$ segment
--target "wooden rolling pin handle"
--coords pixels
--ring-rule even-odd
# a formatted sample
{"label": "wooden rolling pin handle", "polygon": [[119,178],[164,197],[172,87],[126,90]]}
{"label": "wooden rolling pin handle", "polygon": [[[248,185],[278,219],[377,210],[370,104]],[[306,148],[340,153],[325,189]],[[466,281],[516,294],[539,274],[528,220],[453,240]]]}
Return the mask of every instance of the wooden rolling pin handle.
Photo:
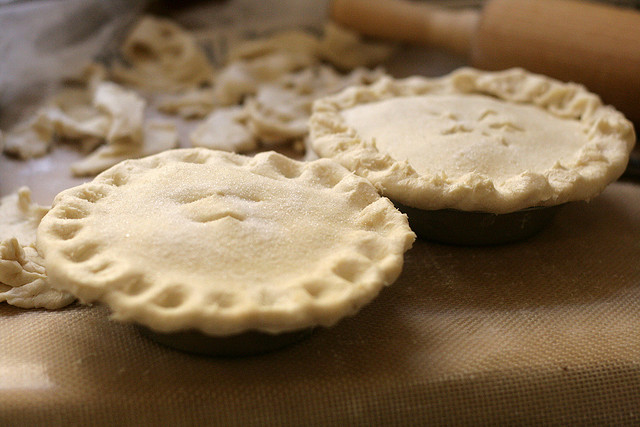
{"label": "wooden rolling pin handle", "polygon": [[331,18],[337,22],[354,29],[363,34],[392,40],[422,44],[439,47],[464,55],[470,54],[473,37],[476,31],[480,15],[478,11],[469,9],[459,10],[450,10],[404,0],[389,1],[385,0],[333,0],[331,4],[330,13]]}
{"label": "wooden rolling pin handle", "polygon": [[602,97],[605,103],[611,104],[621,111],[640,128],[640,11],[591,1],[561,0],[488,0],[485,5],[472,48],[471,63],[478,68],[496,70],[517,66],[562,80],[578,82]]}
{"label": "wooden rolling pin handle", "polygon": [[471,10],[439,9],[421,2],[402,0],[333,0],[330,14],[333,19],[366,35],[441,47],[468,56],[473,66],[489,70],[498,70],[518,66],[565,81],[573,81],[584,84],[590,90],[601,95],[604,101],[619,109],[640,128],[640,12],[590,1],[568,0],[488,0],[481,11]]}

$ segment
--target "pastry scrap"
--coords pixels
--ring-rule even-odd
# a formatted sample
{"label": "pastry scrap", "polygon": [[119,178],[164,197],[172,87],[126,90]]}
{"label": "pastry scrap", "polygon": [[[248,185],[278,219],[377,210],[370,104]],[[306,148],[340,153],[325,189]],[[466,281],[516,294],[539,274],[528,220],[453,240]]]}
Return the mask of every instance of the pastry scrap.
{"label": "pastry scrap", "polygon": [[273,82],[285,75],[318,64],[319,40],[314,36],[306,32],[289,30],[280,32],[268,37],[241,41],[238,45],[231,46],[227,65],[221,69],[216,78],[214,88],[214,97],[220,105],[230,105],[239,103],[246,96],[255,94],[261,85]]}
{"label": "pastry scrap", "polygon": [[337,92],[352,84],[368,84],[382,77],[384,73],[381,69],[370,70],[359,67],[347,74],[340,74],[328,66],[321,65],[307,68],[299,72],[285,74],[274,82],[260,85],[255,95],[248,98],[242,107],[238,106],[217,108],[189,135],[193,146],[243,153],[258,149],[258,140],[262,146],[268,147],[304,139],[308,133],[308,121],[313,101],[322,96]]}
{"label": "pastry scrap", "polygon": [[87,90],[79,88],[67,88],[49,99],[45,105],[25,120],[19,123],[7,132],[5,151],[24,160],[43,156],[50,150],[55,138],[80,141],[85,148],[95,147],[104,136],[107,125],[106,121],[91,104],[91,98]]}
{"label": "pastry scrap", "polygon": [[361,35],[356,32],[332,22],[328,22],[325,26],[324,31],[324,35],[319,47],[321,57],[337,67],[343,69],[353,69],[359,67],[367,67],[374,66],[384,61],[390,57],[395,50],[395,46],[388,43],[376,41],[367,41],[363,39]]}
{"label": "pastry scrap", "polygon": [[17,124],[4,133],[3,144],[3,151],[24,160],[45,155],[49,150],[52,143],[53,131],[48,119],[41,114],[38,113]]}
{"label": "pastry scrap", "polygon": [[124,42],[122,49],[122,55],[127,62],[128,66],[116,63],[110,70],[112,76],[119,82],[129,84],[148,91],[174,91],[197,86],[211,82],[214,72],[204,52],[192,35],[170,20],[151,16],[146,16],[140,20]]}
{"label": "pastry scrap", "polygon": [[77,142],[84,152],[91,151],[103,141],[109,126],[109,119],[98,110],[92,103],[90,91],[84,88],[72,87],[64,90],[52,97],[48,104],[37,113],[34,128],[47,129],[47,132],[40,132],[43,145],[50,146],[57,139]]}
{"label": "pastry scrap", "polygon": [[254,135],[246,125],[246,114],[243,107],[238,106],[219,108],[212,113],[190,133],[189,138],[194,147],[201,147],[218,150],[240,153],[254,151],[257,147],[257,141]]}
{"label": "pastry scrap", "polygon": [[315,104],[310,126],[313,148],[322,157],[330,157],[369,180],[386,196],[404,205],[425,210],[451,209],[497,213],[508,213],[535,206],[552,206],[571,201],[592,199],[623,173],[635,140],[633,126],[624,116],[579,85],[564,83],[519,69],[496,72],[487,72],[466,68],[437,79],[415,77],[403,80],[384,79],[368,87],[349,88],[337,95],[320,100]]}
{"label": "pastry scrap", "polygon": [[143,124],[142,133],[142,140],[135,142],[127,139],[121,140],[115,140],[99,147],[94,151],[84,158],[71,164],[71,171],[76,176],[88,176],[95,175],[124,160],[143,157],[158,153],[178,147],[178,131],[176,125],[170,121],[162,120],[150,120]]}
{"label": "pastry scrap", "polygon": [[318,54],[319,42],[317,38],[310,34],[300,31],[284,31],[271,36],[252,40],[244,40],[231,47],[227,63],[216,75],[213,90],[213,98],[218,106],[226,106],[238,104],[247,96],[255,94],[261,85],[272,82],[291,72],[297,71],[313,65],[319,61]]}
{"label": "pastry scrap", "polygon": [[48,212],[48,208],[36,204],[31,201],[31,192],[27,187],[23,187],[15,193],[0,199],[0,302],[5,302],[23,308],[41,308],[54,309],[63,307],[74,301],[75,297],[67,293],[51,288],[48,283],[42,260],[35,249],[36,231],[42,217]]}
{"label": "pastry scrap", "polygon": [[61,192],[39,226],[37,245],[43,256],[50,281],[86,302],[102,301],[112,309],[114,318],[138,323],[161,333],[195,329],[214,336],[227,336],[251,330],[273,333],[298,330],[317,325],[330,326],[345,316],[351,315],[373,299],[383,287],[393,282],[401,272],[404,252],[410,248],[415,237],[408,225],[406,217],[368,183],[327,158],[305,164],[272,152],[261,153],[252,158],[225,152],[194,148],[169,151],[142,159],[125,161],[98,175],[92,182]]}
{"label": "pastry scrap", "polygon": [[140,142],[142,138],[142,128],[146,103],[144,99],[134,91],[128,90],[116,84],[109,82],[103,82],[97,86],[93,98],[93,105],[108,118],[109,124],[105,135],[104,136],[108,143],[136,144]]}
{"label": "pastry scrap", "polygon": [[356,84],[370,84],[385,75],[381,69],[373,70],[358,68],[347,74],[338,73],[328,66],[318,65],[296,72],[285,74],[273,82],[258,85],[256,94],[247,98],[242,107],[238,106],[217,108],[189,135],[193,146],[243,153],[257,149],[259,140],[261,146],[270,147],[304,139],[308,133],[308,122],[313,101],[322,96],[338,92],[346,87]]}
{"label": "pastry scrap", "polygon": [[178,143],[178,132],[175,124],[166,120],[145,120],[146,101],[136,92],[111,82],[98,82],[93,85],[93,89],[69,89],[52,98],[46,106],[40,109],[36,115],[6,135],[6,151],[18,155],[24,159],[40,156],[46,153],[56,138],[78,142],[82,147],[82,151],[90,151],[87,156],[71,165],[71,172],[77,176],[95,175],[125,159],[143,157],[176,147]]}
{"label": "pastry scrap", "polygon": [[42,206],[32,202],[30,189],[27,187],[22,187],[16,192],[0,199],[0,237],[0,241],[4,241],[13,238],[17,239],[21,245],[28,246],[34,245],[36,240],[36,230],[42,218],[49,211],[48,207]]}
{"label": "pastry scrap", "polygon": [[200,119],[206,116],[214,110],[217,106],[214,92],[212,87],[205,87],[203,88],[193,88],[181,93],[164,95],[158,100],[158,110],[167,114],[177,115],[185,119]]}
{"label": "pastry scrap", "polygon": [[297,30],[283,30],[270,36],[247,40],[243,40],[231,46],[228,58],[230,62],[241,60],[254,59],[258,57],[278,52],[286,52],[294,55],[301,56],[314,57],[318,56],[320,45],[320,40],[316,37],[308,32]]}
{"label": "pastry scrap", "polygon": [[108,126],[104,138],[105,144],[100,146],[86,157],[72,164],[71,171],[76,176],[94,175],[126,159],[143,157],[174,148],[178,145],[178,132],[175,124],[165,120],[149,120],[145,122],[144,117],[146,102],[139,94],[111,82],[104,82],[97,85],[92,103],[107,119]]}
{"label": "pastry scrap", "polygon": [[308,94],[302,95],[290,89],[277,85],[263,85],[255,96],[246,102],[246,106],[248,118],[248,124],[254,134],[259,136],[262,143],[268,146],[272,146],[303,137],[307,132],[307,122],[311,105],[313,101],[313,95]]}
{"label": "pastry scrap", "polygon": [[6,151],[25,159],[44,155],[56,139],[75,142],[81,145],[84,151],[91,151],[102,143],[133,146],[142,145],[144,113],[146,101],[134,91],[128,90],[112,82],[99,82],[92,88],[68,88],[50,99],[45,106],[39,109],[36,114],[7,133]]}
{"label": "pastry scrap", "polygon": [[[308,134],[307,122],[312,102],[318,97],[334,93],[351,84],[368,84],[384,74],[379,70],[368,70],[355,67],[375,64],[387,58],[393,52],[389,45],[362,40],[356,33],[329,23],[321,37],[307,31],[286,30],[264,37],[233,42],[225,39],[223,52],[228,52],[226,65],[216,69],[205,54],[206,39],[197,40],[196,36],[167,19],[145,16],[132,29],[123,44],[120,58],[110,60],[108,64],[91,63],[75,78],[64,83],[73,85],[51,99],[35,113],[3,135],[0,142],[5,152],[25,160],[47,154],[56,141],[71,142],[89,156],[71,166],[72,173],[77,176],[94,175],[126,158],[135,158],[177,147],[180,141],[171,137],[168,123],[153,122],[149,119],[162,113],[180,116],[172,119],[177,130],[194,126],[179,119],[204,119],[191,134],[193,145],[242,152],[287,143],[299,144]],[[242,120],[232,119],[227,107],[242,108]],[[327,64],[346,70],[357,68],[342,76]],[[143,135],[150,128],[154,134]],[[160,127],[165,130],[159,137]]]}
{"label": "pastry scrap", "polygon": [[109,130],[110,120],[94,103],[94,89],[104,83],[96,81],[95,77],[88,76],[88,81],[83,83],[84,87],[75,86],[66,88],[53,96],[40,108],[33,115],[17,125],[7,133],[7,143],[5,151],[22,159],[28,159],[45,155],[50,149],[56,139],[77,142],[85,152],[90,151],[103,142]]}
{"label": "pastry scrap", "polygon": [[274,83],[262,85],[258,90],[255,96],[248,99],[245,103],[248,117],[247,122],[253,133],[264,145],[270,146],[303,139],[308,133],[308,122],[313,102],[320,97],[335,93],[351,85],[362,84],[371,84],[386,74],[380,69],[370,70],[358,67],[347,74],[341,74],[335,71],[330,67],[321,65],[308,68],[300,72],[287,74]]}
{"label": "pastry scrap", "polygon": [[75,297],[69,293],[52,288],[48,283],[43,261],[38,255],[36,249],[30,246],[22,247],[14,237],[0,242],[0,302],[6,302],[11,305],[22,308],[43,308],[52,310],[64,307],[75,301]]}
{"label": "pastry scrap", "polygon": [[244,97],[255,94],[260,85],[272,82],[288,73],[297,71],[314,64],[317,60],[311,55],[300,55],[284,51],[274,51],[254,58],[235,60],[221,70],[217,76],[213,90],[215,102],[223,107],[240,103]]}

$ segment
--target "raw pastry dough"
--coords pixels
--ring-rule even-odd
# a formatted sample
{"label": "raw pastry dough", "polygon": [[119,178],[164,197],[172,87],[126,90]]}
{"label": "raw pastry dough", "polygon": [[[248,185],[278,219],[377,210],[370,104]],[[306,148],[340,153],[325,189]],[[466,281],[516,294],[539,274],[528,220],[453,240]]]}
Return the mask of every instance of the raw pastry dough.
{"label": "raw pastry dough", "polygon": [[315,104],[311,124],[312,147],[320,156],[333,158],[358,174],[367,178],[388,197],[405,205],[422,209],[456,208],[461,210],[506,213],[534,206],[550,206],[570,201],[592,199],[623,173],[635,140],[632,124],[611,107],[603,106],[599,98],[578,85],[564,83],[517,69],[493,73],[465,68],[439,79],[415,78],[403,80],[384,79],[369,87],[350,88],[335,96],[322,99]]}
{"label": "raw pastry dough", "polygon": [[48,284],[43,262],[33,247],[22,247],[15,238],[0,242],[0,301],[22,308],[35,308],[58,309],[70,304],[75,300],[74,296],[66,292],[55,289]]}
{"label": "raw pastry dough", "polygon": [[215,95],[212,87],[191,89],[185,92],[178,94],[172,94],[162,97],[158,102],[158,110],[164,113],[178,115],[186,119],[199,119],[205,117],[217,107],[215,100]]}
{"label": "raw pastry dough", "polygon": [[75,88],[67,88],[46,101],[45,105],[37,110],[34,114],[12,128],[6,135],[6,142],[5,151],[24,160],[45,155],[49,150],[55,137],[66,139],[77,139],[88,148],[95,147],[104,134],[106,125],[105,121],[91,105],[91,97],[85,89]]}
{"label": "raw pastry dough", "polygon": [[256,138],[243,122],[246,121],[246,115],[243,107],[235,106],[218,109],[212,113],[190,133],[189,137],[193,146],[232,152],[247,152],[257,149],[257,144]]}
{"label": "raw pastry dough", "polygon": [[116,319],[135,321],[161,332],[194,329],[221,336],[253,330],[275,333],[320,325],[329,326],[371,301],[384,286],[393,282],[401,272],[404,252],[410,248],[415,237],[409,228],[406,217],[368,183],[327,158],[305,164],[272,152],[261,153],[252,158],[230,153],[195,148],[168,151],[155,156],[123,162],[101,174],[91,182],[60,193],[38,229],[38,244],[52,283],[71,292],[85,302],[98,300],[109,304]]}
{"label": "raw pastry dough", "polygon": [[311,112],[312,104],[316,99],[329,94],[335,93],[351,85],[358,84],[369,84],[381,78],[385,73],[380,69],[372,70],[358,68],[345,75],[340,74],[327,66],[315,66],[299,72],[285,75],[275,83],[262,85],[259,89],[255,97],[250,98],[246,103],[248,118],[248,125],[263,144],[270,145],[280,144],[293,140],[304,138],[308,132],[308,120]]}
{"label": "raw pastry dough", "polygon": [[80,85],[88,89],[90,93],[94,92],[98,84],[108,80],[109,75],[109,71],[103,63],[95,62],[91,61],[85,65],[77,76],[71,78],[66,82],[75,85]]}
{"label": "raw pastry dough", "polygon": [[111,82],[98,82],[91,88],[73,88],[65,90],[53,97],[33,116],[9,132],[6,139],[6,151],[25,159],[45,155],[56,138],[75,141],[81,144],[83,151],[91,151],[103,142],[123,144],[140,144],[146,101],[133,91],[124,88]]}
{"label": "raw pastry dough", "polygon": [[174,123],[168,121],[150,120],[144,124],[142,141],[133,144],[129,139],[122,139],[100,146],[93,152],[81,160],[74,162],[71,166],[72,173],[76,176],[86,176],[95,175],[120,162],[127,159],[134,159],[154,154],[177,147],[179,141],[177,128]]}
{"label": "raw pastry dough", "polygon": [[54,132],[48,120],[43,120],[42,115],[37,114],[17,124],[13,128],[6,132],[3,140],[4,152],[11,154],[25,160],[45,155],[49,150],[51,145]]}
{"label": "raw pastry dough", "polygon": [[319,51],[322,58],[330,62],[338,68],[347,69],[351,69],[359,67],[367,67],[379,64],[390,57],[395,50],[395,46],[391,44],[377,41],[364,41],[361,35],[330,21],[325,25],[323,38],[319,47]]}
{"label": "raw pastry dough", "polygon": [[303,137],[307,132],[307,123],[314,96],[308,94],[302,95],[291,89],[276,85],[262,85],[255,97],[247,101],[246,105],[248,117],[248,123],[253,133],[258,136],[265,145],[274,145],[279,144]]}
{"label": "raw pastry dough", "polygon": [[147,102],[137,93],[110,82],[102,82],[96,86],[93,103],[107,121],[106,131],[104,136],[106,143],[95,150],[86,157],[72,164],[71,169],[72,173],[77,176],[95,175],[125,159],[143,157],[176,147],[178,143],[178,133],[175,124],[165,121],[150,121],[144,122],[144,113]]}
{"label": "raw pastry dough", "polygon": [[[56,137],[69,140],[77,140],[87,148],[98,145],[107,133],[109,123],[108,118],[92,105],[91,91],[84,88],[68,88],[55,96],[49,101],[49,105],[40,110],[37,120],[44,126],[50,128]],[[48,135],[50,139],[54,135]]]}
{"label": "raw pastry dough", "polygon": [[111,70],[112,76],[118,81],[136,86],[142,89],[154,91],[174,91],[196,86],[207,83],[211,83],[214,73],[205,54],[193,36],[168,19],[148,16],[141,19],[125,41],[122,50],[122,55],[130,66],[126,67],[120,64],[115,64]]}
{"label": "raw pastry dough", "polygon": [[186,118],[200,118],[206,116],[219,106],[228,106],[238,104],[248,95],[254,94],[263,83],[271,82],[290,72],[316,63],[319,50],[319,41],[314,35],[299,31],[284,31],[270,37],[241,41],[230,49],[227,65],[218,71],[215,81],[215,87],[197,88],[181,93],[167,96],[160,101],[159,109],[164,112],[179,115]]}
{"label": "raw pastry dough", "polygon": [[4,241],[14,237],[19,241],[21,245],[28,246],[35,244],[36,234],[36,230],[43,216],[48,212],[49,208],[32,202],[30,189],[27,187],[21,187],[17,192],[6,196],[0,199],[0,241]]}
{"label": "raw pastry dough", "polygon": [[[242,41],[230,47],[227,65],[216,73],[193,36],[168,20],[144,16],[127,37],[121,52],[128,65],[114,64],[109,69],[98,63],[90,63],[79,76],[68,82],[76,86],[56,96],[26,122],[7,133],[3,139],[6,151],[25,159],[46,154],[55,140],[62,139],[79,144],[88,157],[72,165],[72,173],[78,176],[95,174],[123,159],[148,155],[178,145],[169,139],[143,136],[145,114],[149,117],[155,110],[189,119],[200,119],[214,113],[190,135],[194,145],[243,152],[255,150],[259,141],[265,146],[301,141],[308,133],[307,123],[313,101],[318,97],[334,93],[351,84],[367,84],[378,79],[384,72],[359,68],[343,76],[320,62],[327,59],[344,69],[383,60],[390,51],[387,45],[364,42],[354,33],[331,24],[327,25],[323,39],[305,31],[283,31],[268,37]],[[155,94],[145,93],[145,97],[151,101],[151,107],[138,92],[107,81],[109,77]],[[243,102],[243,116],[241,120],[224,107],[235,106]],[[150,141],[160,141],[153,148]]]}
{"label": "raw pastry dough", "polygon": [[320,41],[314,36],[306,32],[293,30],[286,30],[275,34],[269,37],[264,37],[252,40],[243,40],[238,44],[231,47],[229,54],[229,61],[248,60],[263,56],[277,52],[286,52],[292,55],[309,58],[304,61],[308,62],[319,55]]}
{"label": "raw pastry dough", "polygon": [[53,309],[62,307],[71,303],[75,298],[68,293],[55,290],[48,285],[42,261],[34,247],[36,239],[36,230],[42,217],[48,212],[48,208],[36,204],[31,201],[31,192],[27,187],[23,187],[16,193],[3,197],[0,201],[0,302],[6,301],[10,304],[23,308],[42,308]]}
{"label": "raw pastry dough", "polygon": [[103,82],[98,85],[95,91],[93,102],[94,106],[105,114],[109,119],[109,123],[107,132],[105,136],[107,142],[112,144],[117,143],[134,145],[140,143],[142,138],[142,131],[146,101],[139,95],[132,90],[128,90],[116,84],[109,82]]}
{"label": "raw pastry dough", "polygon": [[221,70],[216,79],[214,90],[216,104],[224,106],[237,104],[242,101],[244,97],[254,94],[262,84],[272,82],[290,72],[294,72],[314,64],[316,60],[314,56],[303,55],[282,51],[276,51],[255,58],[238,60],[231,63]]}
{"label": "raw pastry dough", "polygon": [[[102,142],[109,123],[108,119],[89,104],[84,103],[78,99],[77,104],[69,105],[57,105],[56,98],[48,105],[43,107],[27,120],[19,124],[7,134],[6,152],[17,156],[24,160],[45,155],[48,151],[56,138],[77,141],[82,147],[84,151],[90,151]],[[64,91],[62,96],[67,96]]]}
{"label": "raw pastry dough", "polygon": [[298,31],[286,31],[267,38],[245,41],[238,46],[232,48],[229,57],[229,64],[220,71],[216,78],[214,92],[216,101],[221,105],[231,105],[239,103],[246,96],[255,94],[261,85],[271,83],[291,72],[295,72],[318,64],[322,60],[326,60],[343,69],[350,69],[377,64],[387,58],[393,52],[393,48],[387,44],[371,42],[365,42],[355,33],[331,23],[326,26],[324,37],[320,40],[310,34]]}

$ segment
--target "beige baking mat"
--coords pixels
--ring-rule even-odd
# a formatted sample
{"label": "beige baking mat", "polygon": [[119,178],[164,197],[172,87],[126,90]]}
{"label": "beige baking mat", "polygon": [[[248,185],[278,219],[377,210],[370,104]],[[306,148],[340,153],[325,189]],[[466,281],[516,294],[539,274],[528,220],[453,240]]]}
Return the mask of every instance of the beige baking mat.
{"label": "beige baking mat", "polygon": [[132,326],[109,321],[107,308],[75,305],[60,311],[24,310],[0,303],[0,425],[178,425],[310,425],[517,424],[640,424],[640,184],[615,183],[591,203],[575,203],[562,209],[552,226],[527,242],[498,247],[468,248],[418,242],[407,254],[403,276],[356,316],[343,321],[333,328],[315,331],[309,338],[285,349],[255,357],[228,359],[194,356],[159,346],[140,335]]}

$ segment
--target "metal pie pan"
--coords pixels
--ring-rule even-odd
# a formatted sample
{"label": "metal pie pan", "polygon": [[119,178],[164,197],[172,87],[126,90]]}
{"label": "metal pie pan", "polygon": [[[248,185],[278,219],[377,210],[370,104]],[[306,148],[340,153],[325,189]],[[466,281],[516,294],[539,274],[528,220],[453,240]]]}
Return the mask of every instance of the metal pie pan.
{"label": "metal pie pan", "polygon": [[394,202],[395,206],[401,211],[407,215],[412,229],[420,239],[435,242],[454,245],[475,246],[498,245],[516,242],[527,239],[541,231],[549,225],[563,205],[544,207],[533,207],[505,214],[497,214],[485,212],[464,211],[452,209],[430,210],[424,210],[411,207]]}
{"label": "metal pie pan", "polygon": [[280,349],[293,344],[309,336],[314,328],[309,328],[288,332],[273,334],[257,331],[250,331],[228,336],[211,336],[196,330],[191,330],[168,333],[157,332],[145,326],[136,323],[137,328],[141,334],[162,345],[185,352],[210,356],[233,357],[259,355]]}

